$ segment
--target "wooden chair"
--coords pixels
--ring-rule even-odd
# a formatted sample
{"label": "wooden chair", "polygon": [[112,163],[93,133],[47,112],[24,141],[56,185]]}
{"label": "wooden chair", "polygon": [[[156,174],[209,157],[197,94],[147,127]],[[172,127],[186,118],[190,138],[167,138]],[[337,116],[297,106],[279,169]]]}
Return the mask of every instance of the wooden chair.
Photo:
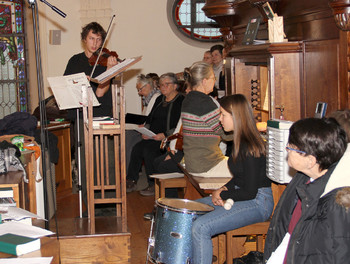
{"label": "wooden chair", "polygon": [[159,199],[157,198],[165,197],[165,189],[168,188],[183,188],[184,192],[187,185],[187,183],[184,177],[183,178],[179,178],[161,179],[155,178],[155,200]]}
{"label": "wooden chair", "polygon": [[[262,252],[263,252],[264,248],[264,237],[266,236],[270,222],[270,218],[268,221],[257,223],[226,232],[226,264],[233,264],[233,259],[242,256],[245,252],[244,245],[246,241],[247,236],[252,236],[252,235],[256,236],[256,250]],[[271,186],[274,200],[274,210],[280,197],[286,186],[284,185],[280,185],[274,183],[273,182]]]}

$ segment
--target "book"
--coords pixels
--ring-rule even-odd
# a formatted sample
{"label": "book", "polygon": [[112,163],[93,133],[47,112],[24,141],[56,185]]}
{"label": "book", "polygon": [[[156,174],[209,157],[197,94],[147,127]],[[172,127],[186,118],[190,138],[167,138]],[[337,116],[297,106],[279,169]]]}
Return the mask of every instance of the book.
{"label": "book", "polygon": [[2,187],[4,188],[0,188],[0,198],[9,197],[13,197],[13,189],[10,187]]}
{"label": "book", "polygon": [[101,124],[100,124],[99,128],[102,129],[115,129],[120,128],[120,125],[119,124],[109,123],[103,123]]}
{"label": "book", "polygon": [[39,238],[32,238],[24,236],[12,234],[13,233],[8,233],[0,236],[0,251],[6,253],[18,256],[34,251],[39,250],[41,245],[40,240]]}
{"label": "book", "polygon": [[105,117],[93,117],[93,127],[94,129],[98,129],[101,128],[102,123],[104,125],[113,125],[115,124],[113,118],[112,118],[108,116],[103,116]]}
{"label": "book", "polygon": [[[76,74],[68,75],[64,76],[50,77],[47,78],[51,89],[56,100],[58,106],[60,110],[68,109],[77,108],[83,107],[84,103],[87,99],[87,94],[83,88],[86,89],[90,86],[90,84],[85,74],[83,73]],[[92,92],[93,102],[93,106],[99,106],[100,104],[97,99],[95,94]]]}
{"label": "book", "polygon": [[144,124],[146,120],[147,116],[143,115],[135,114],[131,113],[127,113],[125,117],[125,123],[136,124],[141,125],[139,124]]}
{"label": "book", "polygon": [[4,197],[0,198],[0,207],[16,206],[16,203],[13,197]]}

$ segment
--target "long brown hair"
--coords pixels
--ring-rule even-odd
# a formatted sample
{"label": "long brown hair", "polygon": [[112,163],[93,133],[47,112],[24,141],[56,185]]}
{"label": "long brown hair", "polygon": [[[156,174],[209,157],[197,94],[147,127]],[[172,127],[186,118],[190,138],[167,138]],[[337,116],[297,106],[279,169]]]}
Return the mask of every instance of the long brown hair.
{"label": "long brown hair", "polygon": [[234,160],[236,160],[238,156],[240,150],[240,146],[243,141],[247,144],[247,152],[242,154],[246,156],[250,154],[255,157],[259,157],[266,154],[265,149],[265,144],[257,128],[252,109],[244,95],[240,94],[236,94],[234,95],[226,96],[220,100],[220,104],[223,109],[232,115],[234,130],[233,135],[233,139],[234,147],[232,153]]}

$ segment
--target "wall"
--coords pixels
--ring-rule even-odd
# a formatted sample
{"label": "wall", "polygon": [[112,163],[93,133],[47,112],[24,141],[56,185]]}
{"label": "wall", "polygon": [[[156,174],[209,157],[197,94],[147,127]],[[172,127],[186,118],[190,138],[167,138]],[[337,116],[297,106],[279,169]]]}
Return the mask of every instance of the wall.
{"label": "wall", "polygon": [[[136,76],[141,73],[155,72],[160,74],[167,72],[182,72],[183,68],[189,66],[194,62],[202,59],[203,52],[213,45],[209,43],[192,45],[191,41],[183,41],[172,31],[168,21],[167,12],[167,1],[161,0],[142,1],[138,0],[84,0],[66,1],[52,0],[49,2],[67,14],[66,18],[61,17],[43,3],[38,1],[41,46],[42,52],[43,75],[45,91],[45,98],[51,95],[46,78],[50,76],[57,76],[62,75],[69,59],[72,55],[82,51],[80,36],[81,28],[88,22],[95,20],[103,25],[107,30],[112,13],[116,15],[108,40],[106,47],[117,52],[120,58],[127,58],[142,55],[143,59],[129,70],[124,76],[126,91],[126,111],[138,113],[140,109],[140,101],[135,88]],[[35,62],[31,54],[30,63],[30,101],[32,110],[38,105],[35,66]],[[49,45],[49,30],[61,30],[61,45]],[[28,37],[28,47],[33,55],[32,33]],[[31,14],[28,14],[28,27],[31,27]],[[100,5],[105,8],[100,9]]]}

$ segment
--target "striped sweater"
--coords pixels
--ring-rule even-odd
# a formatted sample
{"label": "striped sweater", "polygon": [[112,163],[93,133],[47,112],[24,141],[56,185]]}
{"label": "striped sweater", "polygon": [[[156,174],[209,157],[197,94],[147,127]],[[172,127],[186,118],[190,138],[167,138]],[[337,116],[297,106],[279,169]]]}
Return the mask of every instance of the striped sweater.
{"label": "striped sweater", "polygon": [[195,91],[191,91],[185,98],[182,105],[181,115],[183,126],[183,143],[184,157],[187,170],[192,173],[201,173],[209,170],[223,160],[224,156],[219,147],[221,137],[224,133],[219,120],[220,114],[220,110],[218,102],[211,97],[201,92]]}

